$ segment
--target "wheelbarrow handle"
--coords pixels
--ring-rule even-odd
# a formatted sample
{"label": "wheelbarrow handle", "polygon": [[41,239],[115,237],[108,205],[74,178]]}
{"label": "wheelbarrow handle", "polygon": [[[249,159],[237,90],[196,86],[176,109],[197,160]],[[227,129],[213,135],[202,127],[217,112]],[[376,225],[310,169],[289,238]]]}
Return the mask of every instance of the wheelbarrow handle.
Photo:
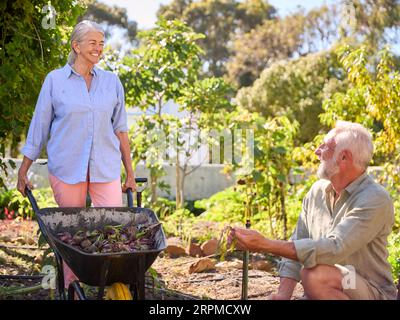
{"label": "wheelbarrow handle", "polygon": [[130,188],[126,189],[127,197],[127,203],[129,208],[132,208],[133,206],[133,197],[132,190],[133,189]]}
{"label": "wheelbarrow handle", "polygon": [[138,183],[145,183],[149,180],[146,178],[135,178],[135,182]]}
{"label": "wheelbarrow handle", "polygon": [[[34,197],[32,192],[26,185],[25,189],[25,193],[27,196],[35,213],[39,212],[39,208],[36,201],[35,197]],[[127,193],[128,207],[133,207],[133,197],[131,187],[126,190]],[[141,195],[142,189],[141,191],[137,191],[137,197],[138,207],[142,206],[141,205]],[[135,182],[138,183],[145,183],[148,181],[147,178],[135,178]]]}
{"label": "wheelbarrow handle", "polygon": [[[128,188],[126,191],[127,195],[127,199],[128,207],[132,208],[133,206],[133,193],[131,188]],[[143,190],[143,189],[139,190],[136,190],[137,194],[137,207],[141,207],[141,194]],[[138,183],[147,183],[148,179],[146,178],[135,178],[135,182]]]}
{"label": "wheelbarrow handle", "polygon": [[25,193],[27,196],[35,213],[36,215],[39,211],[39,208],[36,201],[35,197],[34,197],[32,192],[26,185],[25,189]]}

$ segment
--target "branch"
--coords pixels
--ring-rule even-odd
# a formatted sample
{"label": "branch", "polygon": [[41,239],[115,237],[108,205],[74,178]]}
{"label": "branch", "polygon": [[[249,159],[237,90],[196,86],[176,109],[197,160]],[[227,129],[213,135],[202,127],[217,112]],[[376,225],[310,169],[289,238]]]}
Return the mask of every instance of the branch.
{"label": "branch", "polygon": [[39,42],[41,50],[42,63],[43,61],[44,63],[44,57],[42,43],[41,44],[42,40],[41,41],[40,36],[35,25],[33,23],[33,26],[38,37]]}
{"label": "branch", "polygon": [[185,172],[185,177],[189,175],[200,167],[201,167],[202,163],[200,163],[200,164],[192,168],[192,170],[191,170],[186,173]]}
{"label": "branch", "polygon": [[10,26],[10,27],[15,33],[20,34],[20,35],[25,37],[28,38],[40,41],[46,41],[39,38],[34,37],[20,32],[16,29],[14,27]]}

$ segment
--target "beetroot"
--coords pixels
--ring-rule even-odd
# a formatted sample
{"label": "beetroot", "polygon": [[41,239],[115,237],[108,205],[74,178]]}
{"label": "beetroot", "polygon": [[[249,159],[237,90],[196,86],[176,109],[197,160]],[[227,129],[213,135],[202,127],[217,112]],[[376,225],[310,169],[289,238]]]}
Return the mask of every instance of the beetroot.
{"label": "beetroot", "polygon": [[155,223],[157,224],[137,225],[139,226],[127,225],[105,225],[102,229],[86,230],[79,230],[72,235],[68,231],[58,233],[57,236],[60,240],[81,250],[88,253],[106,253],[129,252],[133,252],[153,249],[155,244],[154,235],[161,223]]}

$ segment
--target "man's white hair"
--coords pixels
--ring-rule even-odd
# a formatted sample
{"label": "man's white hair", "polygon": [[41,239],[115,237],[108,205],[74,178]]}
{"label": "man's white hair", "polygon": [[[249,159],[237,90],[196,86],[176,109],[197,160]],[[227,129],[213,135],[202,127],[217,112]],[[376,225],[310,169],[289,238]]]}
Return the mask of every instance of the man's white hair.
{"label": "man's white hair", "polygon": [[335,128],[331,132],[336,144],[334,156],[336,158],[339,153],[344,150],[348,150],[352,153],[354,164],[358,167],[362,169],[366,169],[371,161],[373,154],[374,149],[372,141],[372,136],[370,132],[363,126],[361,124],[344,121],[337,121]]}
{"label": "man's white hair", "polygon": [[71,50],[68,56],[68,62],[71,66],[74,63],[77,57],[77,53],[75,51],[72,46],[73,41],[81,42],[84,38],[85,35],[89,32],[94,31],[102,33],[104,35],[105,34],[103,28],[97,23],[92,21],[86,20],[82,20],[84,21],[79,22],[74,28],[71,35],[70,42]]}

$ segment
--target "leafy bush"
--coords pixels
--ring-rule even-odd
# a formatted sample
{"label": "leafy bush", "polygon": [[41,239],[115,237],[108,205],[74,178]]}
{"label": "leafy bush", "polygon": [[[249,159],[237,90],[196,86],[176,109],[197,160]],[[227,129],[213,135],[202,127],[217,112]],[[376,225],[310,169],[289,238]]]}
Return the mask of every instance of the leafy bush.
{"label": "leafy bush", "polygon": [[197,209],[203,209],[204,211],[201,215],[202,218],[206,220],[218,222],[226,222],[226,223],[242,221],[244,216],[244,206],[241,199],[240,195],[238,191],[234,191],[233,186],[224,190],[213,195],[209,198],[195,201],[194,206]]}
{"label": "leafy bush", "polygon": [[398,281],[400,273],[400,234],[398,233],[392,233],[390,237],[389,238],[389,242],[388,246],[389,254],[388,260],[392,267],[392,271],[393,277],[396,281]]}
{"label": "leafy bush", "polygon": [[228,224],[225,223],[206,220],[201,216],[196,216],[187,209],[178,209],[171,215],[162,219],[164,230],[168,236],[176,236],[182,239],[184,244],[187,245],[191,242],[199,242],[201,243],[212,238],[219,239],[223,228]]}
{"label": "leafy bush", "polygon": [[194,216],[189,210],[185,209],[177,209],[174,213],[163,218],[163,227],[165,232],[169,235],[178,236],[182,239],[190,237],[190,231],[194,221]]}
{"label": "leafy bush", "polygon": [[149,190],[145,189],[142,194],[142,207],[150,208],[152,210],[156,213],[160,220],[171,215],[175,212],[176,207],[175,206],[175,201],[160,197],[158,197],[154,203],[151,203],[151,193]]}
{"label": "leafy bush", "polygon": [[[11,189],[0,194],[0,219],[4,219],[6,211],[14,211],[15,213],[14,218],[18,216],[24,218],[34,219],[35,215],[32,208],[30,203],[27,197],[23,197],[16,189]],[[39,208],[57,207],[51,188],[33,189],[33,194],[37,202]]]}

